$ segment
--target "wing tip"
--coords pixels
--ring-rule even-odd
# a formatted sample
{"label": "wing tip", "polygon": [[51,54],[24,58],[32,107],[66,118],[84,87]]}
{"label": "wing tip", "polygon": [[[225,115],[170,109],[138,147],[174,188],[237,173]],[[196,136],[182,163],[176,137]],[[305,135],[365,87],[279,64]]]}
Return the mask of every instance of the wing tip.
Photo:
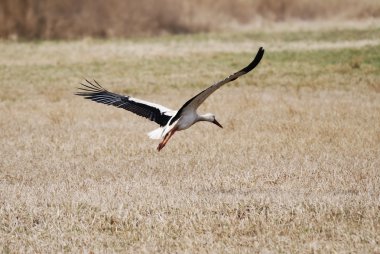
{"label": "wing tip", "polygon": [[77,87],[77,91],[78,90],[80,91],[75,92],[74,95],[83,96],[88,96],[94,94],[94,93],[107,92],[106,88],[105,90],[94,78],[93,82],[89,81],[88,79],[84,78],[85,82],[78,83],[82,86],[81,87]]}
{"label": "wing tip", "polygon": [[240,71],[245,73],[244,74],[248,73],[249,72],[253,69],[260,63],[265,51],[263,47],[260,47],[255,57],[251,63]]}

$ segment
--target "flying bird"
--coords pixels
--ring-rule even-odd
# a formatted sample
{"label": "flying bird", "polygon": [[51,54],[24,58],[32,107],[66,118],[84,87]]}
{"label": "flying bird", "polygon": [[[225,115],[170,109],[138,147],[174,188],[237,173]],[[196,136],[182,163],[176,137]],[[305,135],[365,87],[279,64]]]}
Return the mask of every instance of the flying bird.
{"label": "flying bird", "polygon": [[223,85],[235,80],[241,76],[246,74],[256,67],[261,60],[264,54],[264,50],[261,46],[254,59],[249,65],[235,73],[205,89],[190,99],[177,111],[172,110],[161,105],[134,98],[129,96],[125,96],[110,92],[102,87],[97,81],[91,82],[86,80],[87,83],[81,83],[82,87],[78,88],[80,91],[75,94],[96,102],[114,106],[120,108],[122,108],[157,123],[160,127],[148,133],[148,136],[152,139],[162,139],[157,148],[158,152],[166,145],[170,138],[174,135],[176,131],[181,131],[187,129],[197,122],[202,121],[210,122],[222,128],[222,126],[216,119],[214,114],[209,113],[200,115],[196,112],[198,108],[209,96]]}

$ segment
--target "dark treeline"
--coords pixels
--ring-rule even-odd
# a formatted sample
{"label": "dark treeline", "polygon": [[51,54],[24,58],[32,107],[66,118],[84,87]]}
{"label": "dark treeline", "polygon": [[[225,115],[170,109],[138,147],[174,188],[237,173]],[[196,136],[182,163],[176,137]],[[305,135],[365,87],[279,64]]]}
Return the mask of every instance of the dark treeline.
{"label": "dark treeline", "polygon": [[380,17],[380,1],[365,0],[361,1],[347,0],[314,1],[300,0],[194,0],[190,1],[168,0],[57,0],[0,0],[0,37],[5,38],[40,39],[69,39],[85,37],[125,37],[137,35],[155,35],[165,33],[188,33],[214,30],[232,23],[242,24],[259,20],[281,21],[291,19],[311,20],[316,19],[345,19],[375,17]]}

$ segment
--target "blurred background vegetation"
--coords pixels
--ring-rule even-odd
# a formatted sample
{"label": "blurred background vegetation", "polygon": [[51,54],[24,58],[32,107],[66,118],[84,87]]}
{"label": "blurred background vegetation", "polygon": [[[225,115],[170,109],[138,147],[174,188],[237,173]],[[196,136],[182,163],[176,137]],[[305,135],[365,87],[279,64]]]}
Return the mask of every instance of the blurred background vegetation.
{"label": "blurred background vegetation", "polygon": [[13,39],[73,39],[85,37],[108,38],[169,34],[203,32],[213,31],[229,27],[261,22],[279,22],[293,20],[344,20],[374,18],[380,17],[380,0],[323,0],[319,1],[303,0],[197,0],[188,1],[168,0],[66,0],[0,0],[0,38]]}

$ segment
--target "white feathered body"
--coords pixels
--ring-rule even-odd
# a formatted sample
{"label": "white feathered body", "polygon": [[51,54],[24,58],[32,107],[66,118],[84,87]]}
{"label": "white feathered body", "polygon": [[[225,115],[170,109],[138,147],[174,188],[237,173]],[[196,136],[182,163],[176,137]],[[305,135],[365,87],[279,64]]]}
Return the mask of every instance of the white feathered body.
{"label": "white feathered body", "polygon": [[[170,125],[169,126],[170,120],[167,125],[154,130],[148,133],[148,136],[152,139],[160,139],[164,137],[172,128],[177,127],[177,131],[185,130],[191,126],[199,120],[199,118],[198,114],[194,111],[191,111],[184,113],[179,119]],[[175,115],[174,113],[173,118]]]}

